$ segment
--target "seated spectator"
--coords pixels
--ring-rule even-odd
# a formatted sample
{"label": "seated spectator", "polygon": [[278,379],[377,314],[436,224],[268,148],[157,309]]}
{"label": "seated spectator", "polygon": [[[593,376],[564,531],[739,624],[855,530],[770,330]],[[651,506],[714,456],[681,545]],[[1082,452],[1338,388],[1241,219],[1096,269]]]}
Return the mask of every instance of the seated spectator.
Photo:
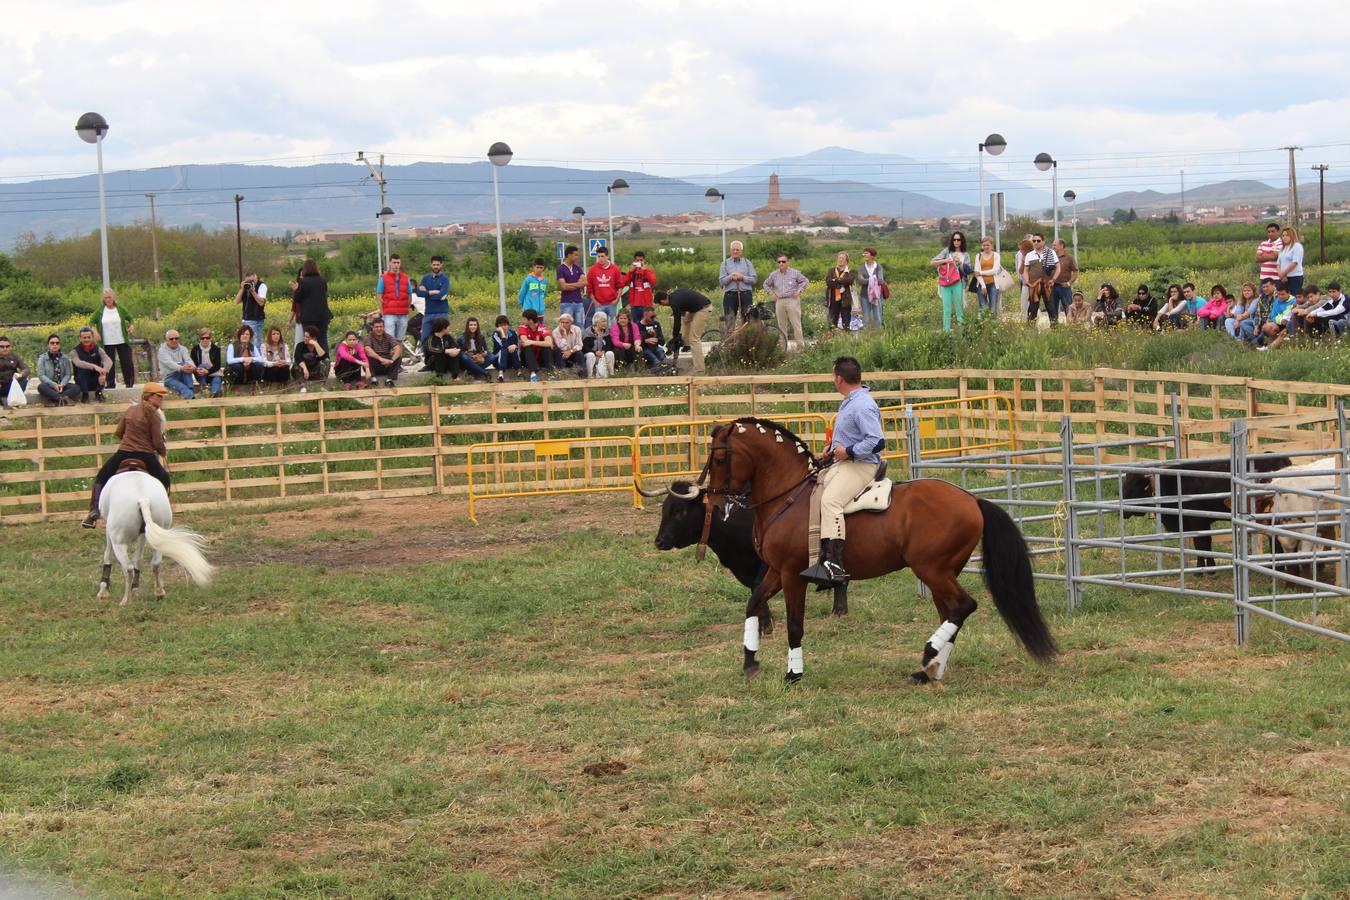
{"label": "seated spectator", "polygon": [[538,371],[543,368],[551,371],[554,367],[554,346],[550,331],[541,319],[539,312],[532,308],[526,308],[522,314],[522,319],[518,332],[518,340],[521,347],[521,355],[525,368],[530,371],[529,381],[538,381]]}
{"label": "seated spectator", "polygon": [[492,363],[492,358],[489,348],[488,338],[482,332],[478,318],[470,316],[466,320],[464,331],[458,342],[464,358],[463,364],[466,370],[476,375],[477,371],[467,366],[470,361],[474,362],[482,372],[482,377],[487,377],[486,369]]}
{"label": "seated spectator", "polygon": [[1337,281],[1328,283],[1326,300],[1310,314],[1307,321],[1313,333],[1321,334],[1329,332],[1335,337],[1345,332],[1350,304]]}
{"label": "seated spectator", "polygon": [[19,355],[13,351],[11,340],[6,336],[0,335],[0,406],[8,406],[8,398],[12,383],[17,380],[21,391],[26,391],[30,369]]}
{"label": "seated spectator", "polygon": [[615,365],[615,355],[610,344],[610,333],[608,317],[606,313],[598,311],[593,314],[591,327],[583,334],[582,345],[584,354],[586,377],[607,378],[613,374]]}
{"label": "seated spectator", "polygon": [[570,368],[581,377],[585,377],[585,368],[584,353],[582,349],[582,330],[575,325],[571,314],[564,313],[558,317],[558,323],[552,334],[554,342],[554,364],[560,370]]}
{"label": "seated spectator", "polygon": [[1238,340],[1249,343],[1255,343],[1258,332],[1260,308],[1255,285],[1248,281],[1243,284],[1237,297],[1233,298],[1225,320],[1225,327],[1229,334]]}
{"label": "seated spectator", "polygon": [[372,375],[368,356],[355,331],[347,331],[337,348],[336,353],[335,375],[343,385],[344,389],[363,388],[371,381]]}
{"label": "seated spectator", "polygon": [[38,358],[37,367],[37,376],[39,380],[39,394],[49,406],[70,406],[80,394],[79,386],[75,383],[72,364],[62,351],[62,343],[58,335],[50,334],[47,343],[47,351]]}
{"label": "seated spectator", "polygon": [[1085,329],[1090,328],[1092,321],[1092,309],[1086,303],[1084,294],[1080,291],[1073,291],[1072,298],[1067,310],[1066,317],[1069,325],[1076,325]]}
{"label": "seated spectator", "polygon": [[1287,328],[1290,311],[1297,301],[1290,293],[1288,285],[1282,283],[1276,289],[1275,299],[1270,309],[1269,315],[1261,330],[1261,345],[1258,349],[1264,351],[1280,346],[1288,336]]}
{"label": "seated spectator", "polygon": [[1210,299],[1196,310],[1196,319],[1202,329],[1219,329],[1227,315],[1229,304],[1229,299],[1226,289],[1221,285],[1217,284],[1211,287]]}
{"label": "seated spectator", "polygon": [[165,334],[164,343],[159,346],[156,356],[161,375],[161,382],[167,388],[176,392],[185,400],[194,399],[194,377],[196,368],[187,349],[182,346],[179,332],[170,328]]}
{"label": "seated spectator", "polygon": [[620,309],[616,315],[615,321],[610,330],[610,345],[613,351],[616,363],[628,369],[633,367],[641,356],[642,335],[639,328],[631,320],[631,315],[627,309]]}
{"label": "seated spectator", "polygon": [[1147,285],[1142,284],[1138,287],[1135,297],[1125,308],[1125,318],[1128,323],[1148,328],[1154,321],[1157,311],[1157,302],[1152,296]]}
{"label": "seated spectator", "polygon": [[209,390],[212,397],[221,396],[222,374],[222,366],[220,348],[213,343],[210,329],[200,329],[198,343],[191,348],[190,357],[194,365],[197,389],[203,391]]}
{"label": "seated spectator", "polygon": [[1097,327],[1110,327],[1121,321],[1124,316],[1124,312],[1120,307],[1118,291],[1110,283],[1101,285],[1092,315],[1092,326]]}
{"label": "seated spectator", "polygon": [[665,337],[654,307],[643,307],[643,317],[639,325],[642,339],[640,351],[654,373],[661,373],[674,368],[668,364],[665,346]]}
{"label": "seated spectator", "polygon": [[1153,319],[1153,329],[1158,332],[1166,326],[1178,329],[1186,328],[1188,321],[1187,317],[1188,305],[1182,294],[1182,290],[1179,285],[1173,284],[1168,287],[1165,298]]}
{"label": "seated spectator", "polygon": [[1314,311],[1322,305],[1322,299],[1320,289],[1316,284],[1306,284],[1299,293],[1298,300],[1289,312],[1288,331],[1291,335],[1311,332],[1310,320],[1315,320]]}
{"label": "seated spectator", "polygon": [[496,318],[492,339],[492,361],[497,371],[497,379],[500,383],[506,380],[506,372],[521,368],[521,354],[518,334],[510,327],[508,316],[500,315]]}
{"label": "seated spectator", "polygon": [[369,363],[371,376],[375,379],[383,377],[385,386],[393,387],[400,373],[401,359],[404,348],[403,342],[387,332],[384,319],[376,319],[371,322],[369,335],[366,340],[364,347]]}
{"label": "seated spectator", "polygon": [[458,340],[450,331],[449,320],[443,316],[430,321],[430,332],[422,347],[430,370],[440,377],[450,374],[452,380],[458,380],[462,372],[467,370],[475,377],[487,378],[487,372],[476,362],[464,353]]}
{"label": "seated spectator", "polygon": [[1195,319],[1200,309],[1205,306],[1208,301],[1204,298],[1199,296],[1193,283],[1188,282],[1182,285],[1182,295],[1187,304],[1187,313],[1191,319]]}
{"label": "seated spectator", "polygon": [[267,328],[266,337],[261,346],[261,356],[263,367],[263,378],[265,383],[284,386],[290,381],[292,367],[290,351],[284,340],[282,329],[276,326]]}
{"label": "seated spectator", "polygon": [[112,360],[104,350],[96,343],[92,328],[86,326],[80,329],[78,342],[70,357],[74,369],[75,379],[81,390],[81,402],[87,402],[91,393],[97,401],[103,401],[108,378],[112,365]]}
{"label": "seated spectator", "polygon": [[241,325],[236,334],[236,339],[227,346],[226,362],[233,383],[238,386],[257,385],[261,382],[263,371],[261,359],[256,354],[254,344],[254,336],[251,326]]}
{"label": "seated spectator", "polygon": [[317,327],[309,325],[302,328],[302,341],[296,345],[294,352],[294,369],[296,377],[301,381],[300,392],[306,392],[306,382],[323,379],[323,362],[328,353],[320,341]]}

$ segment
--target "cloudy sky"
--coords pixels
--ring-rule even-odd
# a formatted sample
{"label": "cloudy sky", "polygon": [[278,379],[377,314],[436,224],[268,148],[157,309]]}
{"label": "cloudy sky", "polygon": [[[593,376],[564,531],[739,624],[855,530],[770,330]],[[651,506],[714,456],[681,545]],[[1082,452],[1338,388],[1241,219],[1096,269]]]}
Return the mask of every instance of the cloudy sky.
{"label": "cloudy sky", "polygon": [[1018,179],[1035,179],[1029,159],[1042,149],[1054,153],[1085,195],[1146,186],[1183,167],[1194,184],[1239,176],[1279,180],[1285,158],[1269,148],[1301,143],[1300,169],[1324,161],[1350,175],[1350,68],[1341,40],[1350,30],[1350,3],[1311,2],[1284,9],[1263,2],[1146,0],[1083,4],[935,3],[651,2],[482,2],[407,0],[398,4],[236,0],[225,4],[48,0],[0,33],[0,113],[11,125],[0,140],[0,180],[89,172],[91,154],[72,132],[79,113],[96,109],[112,123],[105,151],[110,170],[205,162],[350,160],[357,149],[387,152],[393,161],[479,159],[492,141],[505,140],[516,150],[516,161],[633,168],[666,175],[705,174],[831,145],[969,165],[978,141],[992,130],[1006,135],[1010,149],[992,167]]}

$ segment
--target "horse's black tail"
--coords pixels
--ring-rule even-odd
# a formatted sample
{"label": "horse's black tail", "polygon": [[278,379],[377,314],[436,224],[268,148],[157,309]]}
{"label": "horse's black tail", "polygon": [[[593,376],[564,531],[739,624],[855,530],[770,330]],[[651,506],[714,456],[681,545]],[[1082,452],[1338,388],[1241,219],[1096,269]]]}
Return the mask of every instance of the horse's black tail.
{"label": "horse's black tail", "polygon": [[1027,544],[1016,524],[1002,508],[984,499],[977,499],[984,521],[982,548],[984,576],[997,608],[1005,623],[1032,656],[1041,661],[1048,661],[1056,655],[1058,650],[1038,607]]}

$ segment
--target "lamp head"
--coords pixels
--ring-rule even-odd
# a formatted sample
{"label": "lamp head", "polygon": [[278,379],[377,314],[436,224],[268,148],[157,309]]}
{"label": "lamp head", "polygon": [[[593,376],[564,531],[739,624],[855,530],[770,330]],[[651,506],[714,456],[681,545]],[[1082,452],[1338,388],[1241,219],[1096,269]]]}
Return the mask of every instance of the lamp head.
{"label": "lamp head", "polygon": [[1036,168],[1042,171],[1046,171],[1057,164],[1050,154],[1042,152],[1038,154],[1033,161]]}
{"label": "lamp head", "polygon": [[709,187],[705,193],[705,197],[709,203],[715,203],[720,200],[724,199],[724,195],[715,187]]}
{"label": "lamp head", "polygon": [[497,142],[492,144],[488,151],[487,156],[493,165],[500,167],[507,165],[511,160],[513,156],[513,152],[509,146],[503,142]]}
{"label": "lamp head", "polygon": [[89,143],[95,143],[109,131],[109,125],[105,118],[96,112],[87,112],[78,118],[75,129],[82,140]]}
{"label": "lamp head", "polygon": [[580,206],[576,206],[572,211],[573,215],[578,218],[584,218],[586,212],[584,208]]}
{"label": "lamp head", "polygon": [[622,195],[628,191],[629,185],[623,178],[616,178],[610,187],[609,190],[615,193]]}
{"label": "lamp head", "polygon": [[997,133],[989,134],[981,146],[983,150],[993,156],[998,156],[1006,149],[1007,143],[1003,136]]}
{"label": "lamp head", "polygon": [[377,216],[384,217],[390,217],[395,214],[391,207],[385,206],[381,210]]}
{"label": "lamp head", "polygon": [[1072,190],[1066,190],[1063,195],[1063,199],[1067,202],[1073,203],[1076,199],[1076,193]]}

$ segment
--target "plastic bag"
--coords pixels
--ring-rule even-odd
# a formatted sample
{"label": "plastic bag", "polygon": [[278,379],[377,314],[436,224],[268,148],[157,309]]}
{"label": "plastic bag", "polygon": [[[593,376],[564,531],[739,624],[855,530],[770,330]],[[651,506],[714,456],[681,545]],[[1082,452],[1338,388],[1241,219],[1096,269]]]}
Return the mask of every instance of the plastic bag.
{"label": "plastic bag", "polygon": [[24,391],[16,374],[11,380],[6,399],[6,403],[12,407],[26,406],[28,402]]}

